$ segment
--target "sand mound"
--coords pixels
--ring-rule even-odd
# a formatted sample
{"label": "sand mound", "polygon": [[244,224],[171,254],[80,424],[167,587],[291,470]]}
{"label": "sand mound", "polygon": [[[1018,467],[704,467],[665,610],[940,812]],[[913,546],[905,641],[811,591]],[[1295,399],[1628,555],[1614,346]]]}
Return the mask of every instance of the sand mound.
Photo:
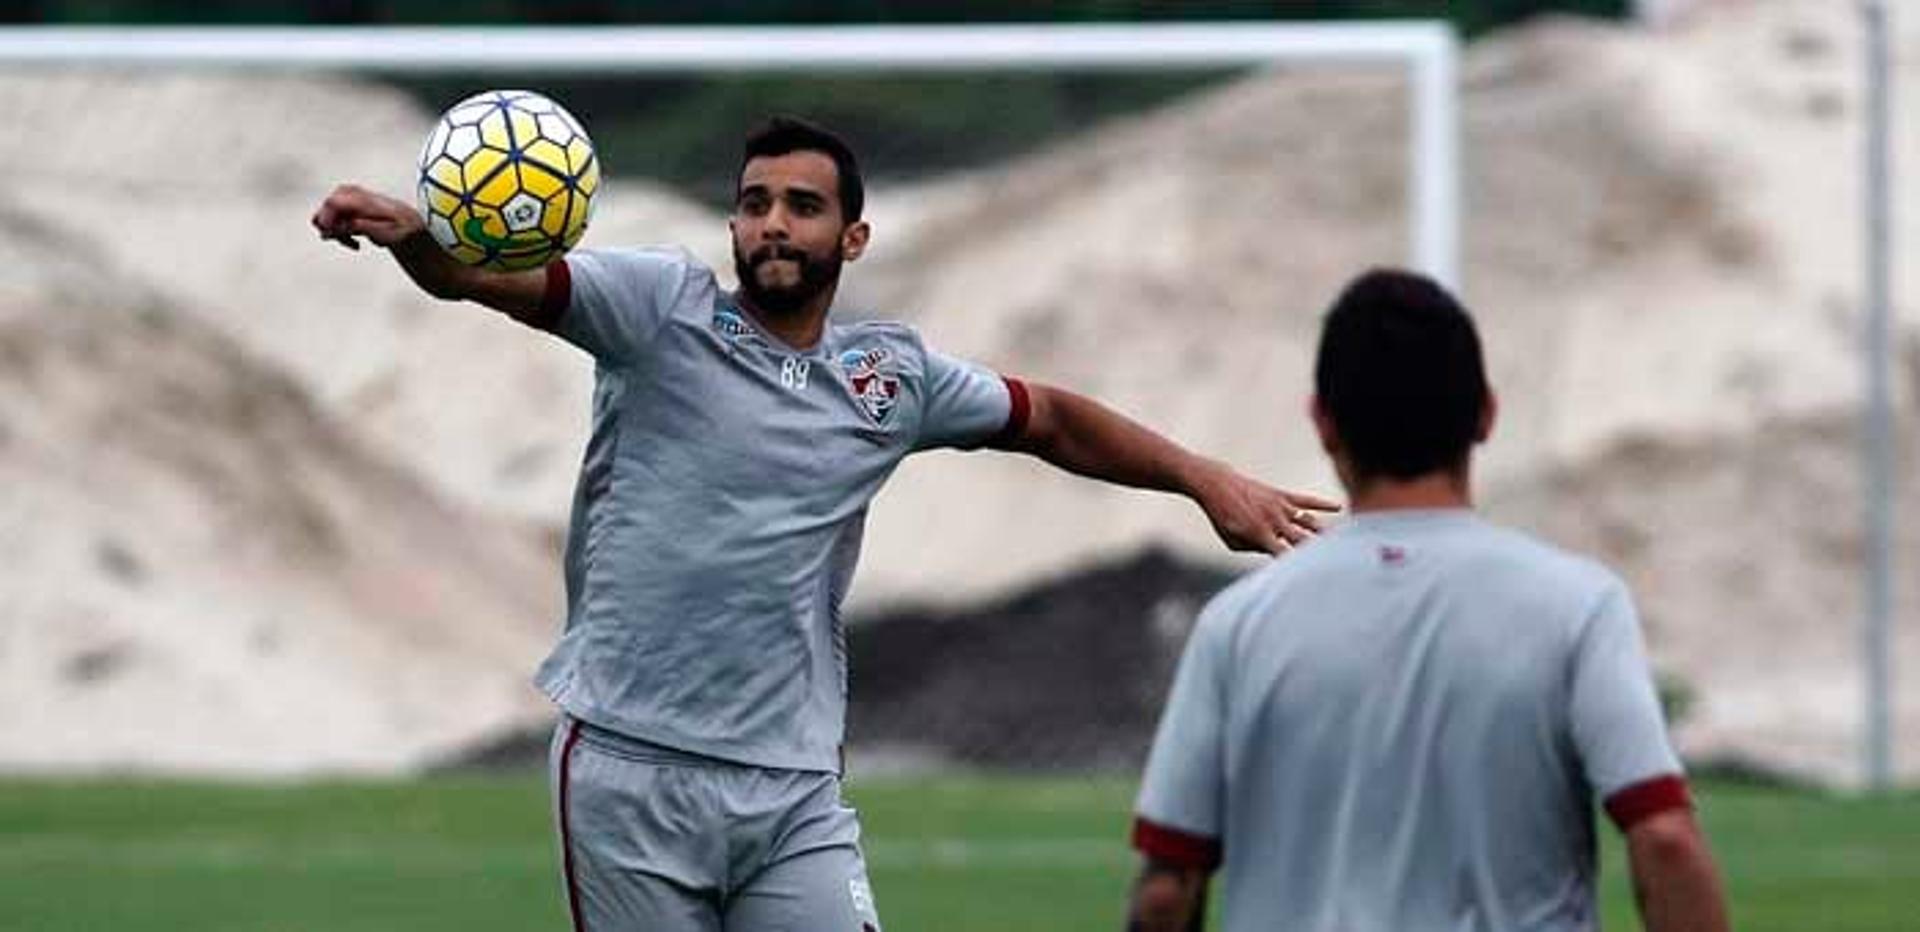
{"label": "sand mound", "polygon": [[[1862,542],[1857,530],[1860,490],[1858,423],[1849,417],[1813,416],[1773,420],[1745,433],[1683,441],[1651,437],[1626,439],[1591,460],[1509,487],[1491,502],[1494,512],[1534,514],[1538,532],[1609,562],[1632,582],[1658,665],[1695,695],[1676,737],[1691,757],[1755,763],[1812,779],[1845,783],[1857,779],[1860,756],[1860,711],[1865,694],[1860,652]],[[1911,623],[1913,606],[1920,605],[1920,576],[1904,569],[1897,573],[1896,602],[1906,610],[1895,636],[1895,668],[1906,669],[1920,657],[1920,628]],[[1920,689],[1899,690],[1895,711],[1906,774],[1917,770],[1908,749],[1920,747]],[[1905,481],[1897,505],[1902,517],[1897,548],[1908,568],[1920,543],[1920,488]],[[1910,464],[1920,453],[1915,433],[1909,429],[1899,456]],[[1909,375],[1920,381],[1920,364]]]}
{"label": "sand mound", "polygon": [[33,270],[30,289],[0,289],[0,481],[9,491],[0,517],[0,758],[10,769],[141,769],[269,773],[404,768],[423,764],[438,751],[540,720],[547,712],[525,679],[551,633],[558,597],[545,546],[527,531],[449,509],[422,483],[369,453],[352,431],[320,414],[299,386],[118,272],[84,241],[0,203],[0,264]]}
{"label": "sand mound", "polygon": [[[1548,23],[1476,45],[1465,67],[1467,175],[1466,295],[1481,317],[1504,410],[1502,437],[1484,456],[1483,478],[1496,485],[1595,456],[1625,435],[1697,436],[1746,431],[1774,418],[1837,410],[1859,397],[1855,160],[1858,138],[1846,12],[1817,4],[1773,4],[1684,33],[1651,35],[1571,22]],[[1392,79],[1334,73],[1252,80],[1018,164],[878,204],[876,217],[904,216],[891,242],[883,219],[861,297],[906,308],[939,345],[998,365],[1093,392],[1197,445],[1295,485],[1330,483],[1299,411],[1306,394],[1316,316],[1354,269],[1401,260],[1403,107]],[[1196,551],[1211,547],[1204,525],[1176,504],[1158,505],[1071,481],[1035,483],[1020,465],[926,462],[905,472],[876,516],[875,544],[898,549],[935,526],[948,546],[917,549],[914,561],[869,563],[868,593],[997,590],[1024,576],[1020,558],[988,560],[958,541],[989,540],[1018,515],[1030,557],[1049,564],[1053,548],[1120,553],[1167,534]],[[1904,211],[1908,241],[1920,235],[1920,211]],[[1920,153],[1920,128],[1906,127],[1902,149]]]}
{"label": "sand mound", "polygon": [[[347,252],[317,239],[306,219],[333,184],[351,180],[410,198],[414,158],[434,119],[396,91],[361,81],[263,75],[26,71],[0,78],[0,104],[39,132],[0,139],[19,209],[89,233],[100,255],[290,375],[327,410],[347,420],[381,452],[422,472],[454,499],[527,520],[563,521],[584,435],[591,367],[578,352],[480,309],[442,305],[418,293],[380,254]],[[724,227],[709,214],[651,185],[614,183],[601,196],[590,242],[708,240],[724,250]]]}

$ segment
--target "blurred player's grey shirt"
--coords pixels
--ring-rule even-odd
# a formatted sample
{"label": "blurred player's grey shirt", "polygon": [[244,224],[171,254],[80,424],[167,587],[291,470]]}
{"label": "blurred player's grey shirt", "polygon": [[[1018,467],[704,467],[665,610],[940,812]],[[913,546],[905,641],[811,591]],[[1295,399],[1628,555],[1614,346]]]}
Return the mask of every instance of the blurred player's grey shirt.
{"label": "blurred player's grey shirt", "polygon": [[1136,844],[1217,845],[1224,854],[1225,930],[1392,930],[1588,930],[1596,928],[1594,802],[1632,789],[1675,784],[1680,767],[1670,747],[1628,591],[1609,571],[1458,510],[1365,513],[1232,586],[1207,607],[1191,636],[1154,744],[1137,807]]}
{"label": "blurred player's grey shirt", "polygon": [[565,561],[568,603],[565,634],[536,677],[541,688],[568,713],[592,724],[669,747],[756,766],[835,772],[845,719],[846,662],[840,607],[858,558],[867,503],[906,454],[929,447],[977,445],[1007,427],[1018,387],[991,373],[929,351],[911,328],[885,323],[830,325],[817,347],[795,351],[757,328],[707,268],[678,250],[577,251],[548,273],[565,306],[554,331],[597,358],[592,430],[573,504]]}

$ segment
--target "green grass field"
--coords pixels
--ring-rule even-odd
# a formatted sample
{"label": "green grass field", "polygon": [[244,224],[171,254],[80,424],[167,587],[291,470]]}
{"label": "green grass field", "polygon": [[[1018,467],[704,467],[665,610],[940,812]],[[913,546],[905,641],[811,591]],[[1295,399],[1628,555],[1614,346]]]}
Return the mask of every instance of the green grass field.
{"label": "green grass field", "polygon": [[[189,930],[193,932],[370,932],[374,930],[565,930],[544,786],[537,776],[275,786],[241,786],[189,783],[0,781],[0,930],[26,932]],[[873,881],[884,920],[894,932],[1061,932],[1117,929],[1133,860],[1123,843],[1131,788],[1128,783],[986,777],[865,782],[850,792],[863,814]],[[1728,785],[1707,785],[1701,792],[1703,815],[1729,880],[1737,928],[1747,931],[1892,932],[1920,928],[1920,796],[1856,799]],[[1604,916],[1611,929],[1634,929],[1618,846],[1610,843],[1606,856]]]}

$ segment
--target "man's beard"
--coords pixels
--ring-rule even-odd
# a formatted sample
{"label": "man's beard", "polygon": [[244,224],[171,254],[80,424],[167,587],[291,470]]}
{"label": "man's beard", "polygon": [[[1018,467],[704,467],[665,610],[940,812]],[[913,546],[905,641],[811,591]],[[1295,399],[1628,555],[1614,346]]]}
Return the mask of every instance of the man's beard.
{"label": "man's beard", "polygon": [[[741,290],[754,307],[770,315],[784,316],[796,313],[815,297],[837,283],[844,260],[844,253],[838,248],[829,256],[817,259],[797,248],[782,244],[771,244],[757,249],[750,255],[743,254],[737,242],[734,247],[735,269]],[[759,266],[777,259],[797,262],[800,273],[799,280],[791,286],[768,287],[761,284],[756,273]]]}

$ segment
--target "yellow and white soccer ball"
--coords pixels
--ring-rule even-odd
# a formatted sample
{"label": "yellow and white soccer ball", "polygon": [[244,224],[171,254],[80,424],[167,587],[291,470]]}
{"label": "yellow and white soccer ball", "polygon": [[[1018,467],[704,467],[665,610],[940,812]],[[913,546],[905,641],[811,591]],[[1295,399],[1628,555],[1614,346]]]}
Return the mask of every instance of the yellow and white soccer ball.
{"label": "yellow and white soccer ball", "polygon": [[593,146],[580,123],[561,106],[541,94],[523,90],[492,90],[473,95],[450,107],[433,129],[420,154],[418,196],[429,234],[459,262],[499,270],[517,270],[542,266],[575,245],[587,227],[601,174]]}

